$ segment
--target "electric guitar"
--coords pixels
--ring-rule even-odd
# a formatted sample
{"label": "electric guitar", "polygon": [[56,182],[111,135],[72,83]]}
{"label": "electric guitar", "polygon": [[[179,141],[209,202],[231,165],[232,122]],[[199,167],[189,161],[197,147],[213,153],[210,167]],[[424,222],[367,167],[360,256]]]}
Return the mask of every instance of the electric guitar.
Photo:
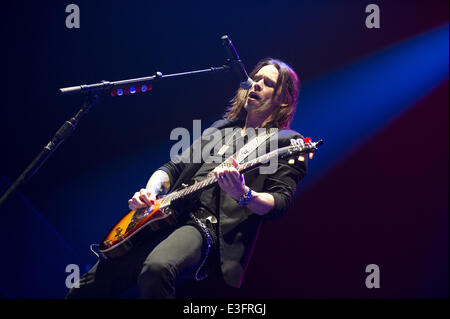
{"label": "electric guitar", "polygon": [[[118,258],[126,253],[130,250],[145,236],[157,231],[165,226],[174,225],[178,222],[173,210],[172,203],[189,195],[215,185],[218,182],[214,175],[202,181],[179,190],[168,193],[166,196],[156,199],[152,206],[130,211],[121,218],[107,234],[99,246],[99,250],[103,257],[110,259]],[[314,142],[309,138],[293,140],[292,138],[290,146],[283,147],[268,153],[248,162],[243,163],[238,167],[238,171],[243,174],[260,166],[269,160],[274,157],[289,159],[288,163],[292,164],[297,156],[308,154],[312,156],[317,149],[323,142],[322,140]]]}

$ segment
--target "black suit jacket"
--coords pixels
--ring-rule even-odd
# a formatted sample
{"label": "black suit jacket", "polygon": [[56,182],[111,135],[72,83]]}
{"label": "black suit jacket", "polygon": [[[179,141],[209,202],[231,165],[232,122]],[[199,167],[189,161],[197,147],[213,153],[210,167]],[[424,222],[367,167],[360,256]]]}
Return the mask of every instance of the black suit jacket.
{"label": "black suit jacket", "polygon": [[[275,201],[275,207],[266,215],[260,216],[252,212],[246,207],[240,207],[233,198],[220,189],[218,240],[222,274],[226,283],[234,287],[240,287],[252,253],[252,249],[255,244],[259,230],[265,221],[283,216],[289,207],[299,181],[305,176],[307,168],[307,161],[306,156],[304,161],[296,161],[293,165],[279,158],[277,171],[273,174],[268,175],[259,173],[259,168],[245,174],[246,185],[256,192],[265,192],[271,194]],[[203,163],[182,162],[180,157],[163,165],[160,169],[165,171],[169,175],[171,190],[177,190],[183,183],[187,185]],[[278,148],[290,145],[290,139],[303,137],[297,132],[286,128],[278,131]],[[226,120],[218,120],[210,128],[222,129],[229,127],[242,127],[244,123]],[[206,143],[210,141],[208,134],[203,134],[201,138],[195,141],[191,146],[189,151],[191,155],[193,149],[203,149]],[[269,144],[267,140],[267,150],[269,150]]]}

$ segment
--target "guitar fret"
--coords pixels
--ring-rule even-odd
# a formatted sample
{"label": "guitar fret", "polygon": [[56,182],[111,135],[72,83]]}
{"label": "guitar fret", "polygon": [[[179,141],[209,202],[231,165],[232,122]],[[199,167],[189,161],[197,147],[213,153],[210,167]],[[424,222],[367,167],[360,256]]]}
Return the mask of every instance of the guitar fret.
{"label": "guitar fret", "polygon": [[[195,183],[195,184],[175,192],[167,195],[166,200],[173,201],[179,199],[204,188],[213,184],[217,182],[216,176],[211,176],[200,182]],[[239,170],[241,172],[253,167],[261,163],[266,161],[275,156],[278,156],[280,152],[283,152],[289,149],[289,146],[288,146],[270,152],[255,159],[251,161],[241,164]]]}

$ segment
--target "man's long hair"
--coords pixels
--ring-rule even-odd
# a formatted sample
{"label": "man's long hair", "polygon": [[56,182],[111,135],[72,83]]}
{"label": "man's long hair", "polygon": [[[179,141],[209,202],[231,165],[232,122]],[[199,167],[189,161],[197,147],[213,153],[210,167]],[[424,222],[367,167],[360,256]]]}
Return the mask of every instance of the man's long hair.
{"label": "man's long hair", "polygon": [[[274,94],[273,98],[279,98],[277,102],[278,106],[272,115],[274,125],[278,128],[288,128],[293,118],[295,111],[300,88],[300,81],[294,70],[287,64],[279,60],[271,58],[267,58],[258,62],[254,69],[248,76],[253,79],[257,72],[263,67],[268,65],[272,65],[277,68],[279,75],[274,90]],[[230,102],[230,106],[227,110],[224,116],[225,119],[237,121],[240,120],[245,120],[247,113],[244,107],[247,101],[249,90],[239,88]]]}

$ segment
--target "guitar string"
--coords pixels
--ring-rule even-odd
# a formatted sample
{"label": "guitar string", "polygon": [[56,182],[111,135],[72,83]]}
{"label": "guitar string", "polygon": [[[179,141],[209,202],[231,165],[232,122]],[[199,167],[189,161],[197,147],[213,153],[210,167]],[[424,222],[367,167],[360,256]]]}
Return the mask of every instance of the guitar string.
{"label": "guitar string", "polygon": [[[193,185],[187,187],[183,189],[167,195],[164,200],[168,200],[168,204],[169,206],[171,201],[181,198],[196,191],[205,187],[217,181],[214,175],[204,180]],[[265,161],[285,150],[292,148],[292,144],[291,146],[287,146],[273,151],[263,155],[249,162],[241,163],[240,171],[246,170],[247,168]],[[301,146],[297,146],[297,151],[303,152],[308,149],[305,145]],[[311,143],[310,147],[313,149],[316,143]],[[251,140],[253,141],[257,139]]]}
{"label": "guitar string", "polygon": [[[182,197],[198,189],[198,187],[202,188],[211,184],[218,181],[217,180],[214,175],[213,177],[207,179],[203,181],[198,183],[197,187],[191,188],[193,187],[188,187],[181,191],[178,191],[167,195],[165,199],[167,200],[168,198],[173,197],[172,200]],[[273,151],[259,157],[249,162],[243,163],[239,170],[242,171],[248,168],[257,164],[265,161],[274,156],[278,156],[280,152],[284,152],[285,150],[292,149],[293,145],[285,147]],[[303,145],[295,146],[299,152],[304,153],[308,148],[312,150],[316,148],[316,144],[319,144],[314,142],[309,145]],[[170,206],[170,200],[168,204]]]}

